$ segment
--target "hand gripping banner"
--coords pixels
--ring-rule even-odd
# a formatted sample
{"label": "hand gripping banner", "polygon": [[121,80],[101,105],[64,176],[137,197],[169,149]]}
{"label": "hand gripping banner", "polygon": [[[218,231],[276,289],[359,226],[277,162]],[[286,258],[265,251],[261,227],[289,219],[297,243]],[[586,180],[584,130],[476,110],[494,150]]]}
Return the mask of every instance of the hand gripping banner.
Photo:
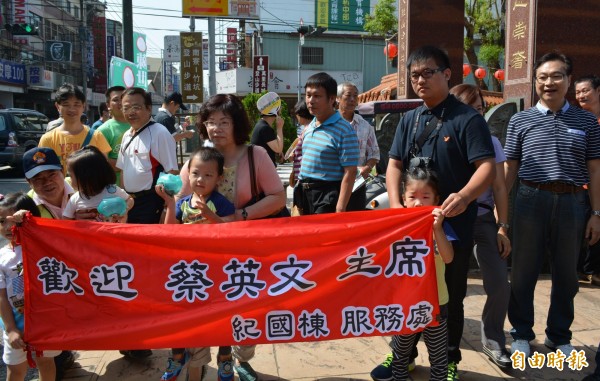
{"label": "hand gripping banner", "polygon": [[439,311],[432,237],[432,207],[307,216],[209,225],[135,225],[28,218],[19,229],[18,235],[23,247],[26,297],[25,306],[25,340],[38,349],[66,349],[99,350],[236,345],[312,341],[416,332],[435,322]]}

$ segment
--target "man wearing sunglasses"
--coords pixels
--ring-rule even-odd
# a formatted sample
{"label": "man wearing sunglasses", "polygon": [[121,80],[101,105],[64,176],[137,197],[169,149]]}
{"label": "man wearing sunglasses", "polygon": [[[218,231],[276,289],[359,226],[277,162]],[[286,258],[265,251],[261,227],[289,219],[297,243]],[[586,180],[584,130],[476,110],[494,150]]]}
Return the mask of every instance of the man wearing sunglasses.
{"label": "man wearing sunglasses", "polygon": [[[463,301],[466,294],[469,261],[473,245],[473,228],[477,215],[476,198],[491,184],[495,174],[495,154],[489,130],[483,117],[471,107],[462,103],[449,93],[450,65],[448,54],[436,47],[425,46],[413,51],[406,63],[413,91],[425,102],[423,106],[407,113],[399,123],[389,155],[389,164],[385,175],[391,208],[401,208],[401,180],[404,169],[414,165],[426,166],[434,170],[439,178],[441,207],[445,216],[459,238],[453,245],[455,255],[452,263],[446,265],[445,277],[448,288],[449,300],[445,308],[440,308],[442,315],[447,313],[448,345],[447,380],[458,379],[457,365],[461,359],[460,344],[463,331],[464,317]],[[390,366],[385,366],[389,362],[385,362],[370,373],[375,380],[383,380],[391,374]],[[432,374],[432,379],[447,379],[445,374]]]}

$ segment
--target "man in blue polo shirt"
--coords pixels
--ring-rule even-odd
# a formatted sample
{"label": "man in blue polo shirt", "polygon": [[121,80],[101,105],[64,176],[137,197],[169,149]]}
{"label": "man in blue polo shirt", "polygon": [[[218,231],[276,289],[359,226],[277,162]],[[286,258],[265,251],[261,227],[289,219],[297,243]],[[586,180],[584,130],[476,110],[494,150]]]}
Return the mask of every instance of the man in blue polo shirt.
{"label": "man in blue polo shirt", "polygon": [[[449,293],[449,301],[447,305],[448,353],[447,375],[438,369],[431,375],[432,379],[458,380],[457,365],[461,359],[460,345],[464,323],[464,312],[463,301],[466,295],[469,261],[473,246],[473,229],[477,215],[476,199],[491,184],[495,174],[495,154],[490,133],[484,118],[471,107],[461,102],[449,93],[450,65],[448,55],[438,47],[424,46],[411,53],[406,63],[413,90],[424,101],[424,105],[407,113],[400,121],[389,154],[389,161],[386,173],[386,182],[391,208],[402,208],[401,181],[404,170],[416,165],[428,166],[438,174],[443,214],[456,233],[459,240],[453,242],[454,260],[446,265],[445,278]],[[387,361],[370,372],[374,380],[390,379],[391,370]]]}
{"label": "man in blue polo shirt", "polygon": [[345,212],[351,194],[353,185],[356,177],[359,154],[357,135],[349,123],[344,120],[338,111],[334,109],[337,93],[337,82],[327,74],[323,72],[310,76],[305,85],[306,103],[310,113],[315,117],[303,133],[302,161],[298,185],[302,192],[302,206],[304,214],[317,214],[339,212]]}
{"label": "man in blue polo shirt", "polygon": [[[570,58],[558,53],[550,53],[543,56],[534,64],[535,86],[539,101],[536,106],[514,115],[509,122],[505,150],[507,160],[505,164],[507,189],[511,189],[518,176],[520,182],[514,206],[513,242],[511,280],[511,294],[507,316],[513,327],[511,331],[513,352],[519,351],[529,356],[531,352],[529,341],[534,340],[534,291],[544,256],[548,251],[552,272],[552,288],[544,344],[553,350],[559,349],[568,357],[573,349],[570,343],[572,334],[570,328],[574,318],[574,298],[578,290],[577,263],[582,237],[589,239],[589,245],[597,242],[600,236],[600,130],[595,116],[589,112],[570,105],[565,97],[571,83],[572,64]],[[582,185],[589,184],[590,203],[593,210],[586,224],[586,193]]]}

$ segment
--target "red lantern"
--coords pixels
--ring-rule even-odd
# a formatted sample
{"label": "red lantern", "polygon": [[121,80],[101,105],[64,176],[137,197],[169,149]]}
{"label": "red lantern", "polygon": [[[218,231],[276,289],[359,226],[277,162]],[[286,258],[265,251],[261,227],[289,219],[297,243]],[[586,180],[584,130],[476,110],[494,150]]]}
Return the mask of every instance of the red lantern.
{"label": "red lantern", "polygon": [[390,60],[397,56],[398,52],[398,50],[397,46],[393,43],[388,43],[384,49],[384,55]]}
{"label": "red lantern", "polygon": [[486,70],[485,69],[480,67],[481,68],[476,69],[474,74],[476,78],[480,79],[480,80],[484,78],[487,74]]}
{"label": "red lantern", "polygon": [[503,69],[499,69],[494,72],[494,77],[499,81],[504,81],[505,77],[505,73]]}
{"label": "red lantern", "polygon": [[471,72],[471,68],[470,64],[465,63],[464,65],[463,63],[463,77],[467,77]]}

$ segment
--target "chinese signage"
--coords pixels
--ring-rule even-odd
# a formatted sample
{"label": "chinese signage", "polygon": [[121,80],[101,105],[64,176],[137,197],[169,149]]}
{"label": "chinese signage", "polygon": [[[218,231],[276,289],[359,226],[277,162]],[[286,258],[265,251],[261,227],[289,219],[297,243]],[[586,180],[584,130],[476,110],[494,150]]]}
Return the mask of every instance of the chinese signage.
{"label": "chinese signage", "polygon": [[93,79],[93,91],[99,93],[105,93],[107,89],[107,61],[106,54],[107,50],[106,41],[106,18],[100,15],[93,15],[92,20],[93,46],[95,51],[94,58],[94,67],[95,71]]}
{"label": "chinese signage", "polygon": [[147,62],[147,51],[146,36],[147,35],[135,32],[133,33],[134,61],[137,68],[136,77],[136,87],[142,87],[143,89],[147,89],[147,79],[148,75]]}
{"label": "chinese signage", "polygon": [[408,37],[408,14],[409,9],[408,0],[399,0],[398,4],[399,14],[400,16],[398,20],[399,24],[398,35],[398,51],[397,55],[398,59],[397,66],[398,72],[398,76],[397,99],[404,99],[408,98],[407,80],[408,76],[408,71],[406,68],[406,61],[408,57],[409,44]]}
{"label": "chinese signage", "polygon": [[25,70],[26,72],[25,65],[5,60],[0,59],[0,82],[5,83],[20,85],[26,85]]}
{"label": "chinese signage", "polygon": [[27,78],[28,85],[32,87],[36,87],[48,89],[54,89],[54,79],[55,77],[53,71],[45,70],[43,66],[27,66],[28,73]]}
{"label": "chinese signage", "polygon": [[[29,6],[30,1],[20,0],[12,0],[12,15],[9,16],[8,24],[23,24],[30,23],[33,21],[31,17]],[[12,40],[20,44],[27,45],[30,43],[30,36],[14,36]],[[4,6],[2,6],[3,14],[5,10]]]}
{"label": "chinese signage", "polygon": [[534,20],[537,15],[537,2],[526,0],[512,0],[506,4],[507,8],[506,50],[505,59],[506,77],[504,91],[504,95],[505,99],[516,98],[523,98],[525,108],[530,107],[532,104],[534,93],[531,89],[531,81],[533,77],[532,69],[535,51],[534,46],[535,43]]}
{"label": "chinese signage", "polygon": [[[107,229],[107,224],[85,221],[68,221],[34,218],[25,221],[18,233],[23,246],[26,291],[25,320],[27,342],[39,349],[93,349],[199,347],[227,344],[243,345],[328,340],[357,337],[413,333],[435,323],[439,310],[432,236],[433,218],[430,207],[321,215],[207,225],[146,225],[124,224],[117,229]],[[120,329],[113,329],[116,320]]]}
{"label": "chinese signage", "polygon": [[181,57],[180,52],[180,36],[177,35],[173,36],[164,36],[164,48],[163,61],[168,62],[179,62]]}
{"label": "chinese signage", "polygon": [[203,44],[202,33],[198,32],[182,32],[180,35],[181,57],[181,63],[180,67],[181,73],[181,91],[184,103],[201,103],[203,99],[203,59],[202,48]]}
{"label": "chinese signage", "polygon": [[45,55],[46,61],[57,62],[67,62],[71,61],[72,53],[72,46],[71,42],[61,41],[45,41]]}
{"label": "chinese signage", "polygon": [[109,87],[119,85],[127,88],[134,87],[140,87],[147,90],[147,85],[146,81],[142,82],[137,81],[141,77],[138,72],[138,65],[131,62],[115,56],[111,58],[109,73]]}
{"label": "chinese signage", "polygon": [[182,16],[208,17],[213,16],[248,19],[259,19],[259,2],[256,0],[203,0],[199,2],[192,0],[182,0]]}
{"label": "chinese signage", "polygon": [[228,69],[237,68],[237,28],[227,28],[227,56],[226,61],[230,63]]}
{"label": "chinese signage", "polygon": [[363,27],[366,20],[365,16],[370,13],[370,0],[315,0],[315,5],[316,23],[317,27],[324,27],[331,30],[363,31]]}
{"label": "chinese signage", "polygon": [[253,93],[260,93],[268,89],[269,63],[269,57],[265,55],[261,56],[254,56],[253,61]]}

